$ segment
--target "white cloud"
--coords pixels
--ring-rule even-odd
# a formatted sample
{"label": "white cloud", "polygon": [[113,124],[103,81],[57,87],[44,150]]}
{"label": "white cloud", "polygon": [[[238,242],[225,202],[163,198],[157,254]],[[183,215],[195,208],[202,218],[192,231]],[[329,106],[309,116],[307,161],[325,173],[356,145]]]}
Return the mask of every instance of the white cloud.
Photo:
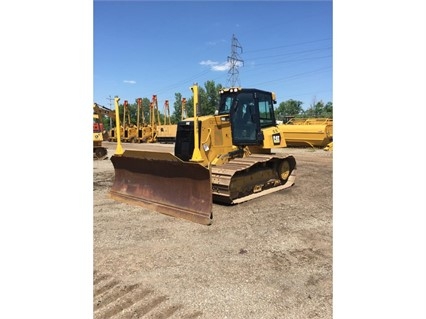
{"label": "white cloud", "polygon": [[212,71],[218,71],[220,72],[229,70],[231,66],[229,62],[224,62],[220,63],[215,61],[207,60],[206,61],[202,61],[201,60],[200,65],[204,65],[209,66]]}
{"label": "white cloud", "polygon": [[126,83],[131,84],[136,84],[136,81],[132,80],[125,80],[122,82]]}
{"label": "white cloud", "polygon": [[206,61],[202,61],[198,64],[203,65],[207,65],[209,66],[216,65],[219,63],[214,61],[208,60]]}
{"label": "white cloud", "polygon": [[227,71],[229,70],[231,65],[230,64],[229,62],[225,62],[219,65],[215,65],[211,67],[211,70],[216,71]]}

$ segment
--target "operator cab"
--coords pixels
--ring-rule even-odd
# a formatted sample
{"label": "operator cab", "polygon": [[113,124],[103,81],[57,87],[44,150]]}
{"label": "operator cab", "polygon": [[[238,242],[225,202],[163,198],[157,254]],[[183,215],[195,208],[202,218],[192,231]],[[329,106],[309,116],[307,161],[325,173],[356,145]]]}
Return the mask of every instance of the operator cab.
{"label": "operator cab", "polygon": [[255,89],[250,89],[232,88],[227,90],[221,91],[219,111],[219,115],[229,114],[231,124],[232,138],[233,145],[240,146],[259,145],[263,144],[264,137],[262,132],[262,128],[270,127],[276,125],[273,104],[276,103],[273,93]]}

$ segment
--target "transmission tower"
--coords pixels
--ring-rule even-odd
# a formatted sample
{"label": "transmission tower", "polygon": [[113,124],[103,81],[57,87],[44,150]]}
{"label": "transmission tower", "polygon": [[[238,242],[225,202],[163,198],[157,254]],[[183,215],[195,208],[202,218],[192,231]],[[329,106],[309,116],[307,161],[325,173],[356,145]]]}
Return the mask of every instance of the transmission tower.
{"label": "transmission tower", "polygon": [[112,101],[114,101],[114,97],[113,99],[111,96],[110,94],[109,97],[105,98],[109,101],[109,108],[112,109]]}
{"label": "transmission tower", "polygon": [[234,87],[237,83],[240,87],[241,86],[239,78],[239,73],[238,69],[239,67],[244,65],[244,61],[239,57],[238,50],[241,54],[243,52],[242,47],[237,39],[233,33],[232,39],[231,50],[231,56],[228,56],[228,62],[230,66],[229,70],[228,71],[228,75],[229,75],[227,83],[232,87]]}
{"label": "transmission tower", "polygon": [[[111,97],[111,96],[110,94],[108,98],[105,99],[109,100],[109,106],[110,110],[112,110],[115,108],[112,108],[112,101],[115,99]],[[110,124],[110,128],[112,128],[112,123],[113,119],[110,117],[109,116]]]}

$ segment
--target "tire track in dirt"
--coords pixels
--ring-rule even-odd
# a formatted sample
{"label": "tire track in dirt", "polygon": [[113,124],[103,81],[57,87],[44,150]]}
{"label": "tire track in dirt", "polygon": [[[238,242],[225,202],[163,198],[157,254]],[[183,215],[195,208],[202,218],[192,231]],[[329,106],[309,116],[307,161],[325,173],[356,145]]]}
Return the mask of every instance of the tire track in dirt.
{"label": "tire track in dirt", "polygon": [[172,318],[177,315],[177,318],[196,319],[204,314],[200,311],[185,311],[184,305],[170,302],[170,298],[166,295],[157,293],[152,289],[144,287],[142,284],[138,283],[127,285],[110,274],[98,273],[94,271],[94,287],[93,291],[94,297],[94,319],[124,319],[147,318],[163,319]]}

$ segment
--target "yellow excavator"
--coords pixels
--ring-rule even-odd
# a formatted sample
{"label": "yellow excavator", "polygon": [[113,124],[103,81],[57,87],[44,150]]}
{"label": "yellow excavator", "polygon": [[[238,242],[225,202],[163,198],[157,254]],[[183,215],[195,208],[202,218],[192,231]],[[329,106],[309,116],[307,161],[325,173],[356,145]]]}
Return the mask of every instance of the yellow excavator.
{"label": "yellow excavator", "polygon": [[[272,152],[273,148],[281,148],[286,147],[285,139],[275,118],[273,104],[277,102],[274,93],[257,89],[241,88],[229,88],[221,90],[219,107],[214,115],[199,116],[198,93],[198,85],[191,86],[194,104],[194,117],[184,119],[178,123],[174,153],[133,150],[124,150],[119,140],[115,153],[111,158],[116,173],[110,193],[111,197],[122,202],[139,205],[164,214],[189,220],[200,224],[211,225],[213,218],[213,203],[236,204],[291,187],[295,183],[296,171],[296,159],[291,155]],[[115,98],[115,105],[117,109],[119,98]]]}

